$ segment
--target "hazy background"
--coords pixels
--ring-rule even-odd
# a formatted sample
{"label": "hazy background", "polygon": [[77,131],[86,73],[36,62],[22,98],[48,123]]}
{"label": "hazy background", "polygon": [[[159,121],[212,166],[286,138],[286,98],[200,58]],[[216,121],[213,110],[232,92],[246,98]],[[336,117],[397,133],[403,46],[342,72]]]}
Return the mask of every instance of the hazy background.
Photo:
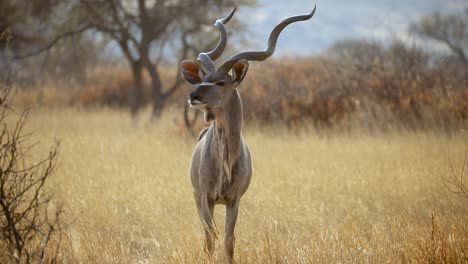
{"label": "hazy background", "polygon": [[361,38],[384,41],[388,41],[394,38],[403,40],[411,43],[417,38],[408,33],[408,26],[426,15],[436,12],[443,14],[463,14],[466,1],[460,0],[378,0],[374,1],[370,0],[343,1],[337,0],[312,1],[304,0],[279,1],[259,0],[256,8],[241,8],[238,15],[241,19],[249,24],[249,37],[255,40],[257,45],[264,45],[268,39],[269,33],[273,26],[286,17],[304,13],[317,3],[317,12],[312,22],[299,23],[286,30],[279,41],[277,55],[310,55],[322,52],[339,40]]}
{"label": "hazy background", "polygon": [[[275,54],[265,62],[253,62],[248,77],[242,86],[246,119],[260,124],[285,123],[292,128],[298,126],[362,128],[391,127],[447,129],[454,126],[462,128],[467,120],[468,8],[465,1],[318,1],[276,1],[251,0],[240,2],[238,11],[226,26],[229,35],[227,47],[217,64],[239,51],[265,49],[270,32],[285,17],[308,13],[317,4],[317,11],[311,20],[291,24],[280,35]],[[2,3],[3,16],[0,22],[0,31],[4,31],[0,54],[3,59],[0,64],[3,73],[11,71],[18,87],[16,99],[20,104],[28,106],[69,106],[88,109],[107,107],[129,111],[136,121],[147,109],[155,122],[168,110],[182,113],[177,122],[191,133],[203,125],[199,112],[189,109],[186,104],[189,87],[180,74],[178,64],[182,59],[194,60],[200,52],[211,50],[217,42],[219,31],[212,25],[215,20],[228,14],[235,5],[235,1],[185,1],[69,0],[64,2],[49,0],[30,2],[16,0]]]}

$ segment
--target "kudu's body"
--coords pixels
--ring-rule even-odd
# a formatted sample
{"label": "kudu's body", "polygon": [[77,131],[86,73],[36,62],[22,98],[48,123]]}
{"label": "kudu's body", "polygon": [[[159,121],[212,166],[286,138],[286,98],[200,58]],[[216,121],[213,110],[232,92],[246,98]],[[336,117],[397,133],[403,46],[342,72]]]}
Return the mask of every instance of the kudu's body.
{"label": "kudu's body", "polygon": [[238,91],[234,90],[231,95],[224,110],[215,111],[214,115],[215,120],[201,137],[193,153],[190,171],[191,179],[198,211],[205,226],[206,238],[206,250],[211,253],[214,248],[213,242],[214,234],[213,210],[215,204],[226,204],[226,218],[225,231],[226,255],[232,257],[234,246],[234,229],[237,217],[240,199],[247,189],[249,185],[252,175],[252,164],[249,149],[242,138],[241,132],[242,114],[242,107]]}
{"label": "kudu's body", "polygon": [[207,53],[200,53],[196,63],[188,61],[181,62],[181,69],[186,81],[195,86],[195,90],[190,94],[189,102],[191,106],[204,112],[206,121],[211,122],[211,126],[201,132],[198,143],[193,153],[190,170],[191,179],[194,190],[194,195],[199,215],[205,230],[205,249],[211,255],[214,249],[214,240],[216,236],[213,215],[215,204],[226,204],[225,243],[225,254],[229,263],[233,261],[234,245],[234,230],[238,214],[240,199],[247,190],[252,176],[252,161],[249,149],[241,136],[243,112],[242,103],[237,88],[247,73],[248,65],[248,60],[262,61],[273,54],[279,34],[289,24],[298,21],[306,20],[312,17],[315,11],[315,7],[310,14],[288,18],[275,27],[270,36],[268,47],[265,51],[253,51],[243,52],[231,57],[216,70],[213,61],[221,55],[226,45],[227,35],[224,26],[231,18],[236,10],[235,8],[227,18],[217,20],[215,24],[221,32],[221,38],[216,49]]}

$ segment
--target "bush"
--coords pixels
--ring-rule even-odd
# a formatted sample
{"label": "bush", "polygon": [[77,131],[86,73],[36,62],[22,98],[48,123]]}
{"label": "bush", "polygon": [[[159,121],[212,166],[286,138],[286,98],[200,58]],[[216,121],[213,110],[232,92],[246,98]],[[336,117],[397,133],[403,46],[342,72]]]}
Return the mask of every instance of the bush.
{"label": "bush", "polygon": [[29,162],[28,156],[35,144],[28,144],[29,134],[22,132],[27,120],[27,113],[17,114],[8,106],[8,96],[11,90],[10,86],[6,85],[0,89],[0,263],[35,263],[54,262],[57,258],[60,242],[62,210],[60,206],[53,207],[50,196],[45,189],[45,184],[55,170],[58,146],[54,146],[46,157],[34,163]]}
{"label": "bush", "polygon": [[357,42],[338,44],[323,56],[301,59],[277,61],[254,67],[242,88],[246,117],[267,123],[282,121],[292,126],[313,123],[317,128],[332,127],[338,128],[367,127],[381,129],[400,127],[413,129],[426,128],[445,128],[450,129],[466,126],[468,119],[468,74],[461,64],[452,64],[448,68],[446,58],[434,59],[416,47],[408,47],[397,41],[386,47],[379,43]]}
{"label": "bush", "polygon": [[[451,56],[443,57],[432,56],[416,47],[394,41],[388,45],[363,41],[350,40],[337,43],[324,54],[316,57],[274,60],[259,63],[253,62],[248,76],[240,88],[243,101],[245,118],[263,125],[282,122],[292,128],[298,128],[311,125],[319,129],[338,129],[367,128],[371,130],[404,129],[441,129],[449,131],[466,127],[468,118],[468,72],[465,65]],[[131,73],[121,70],[101,69],[94,72],[88,83],[74,95],[71,104],[86,107],[104,106],[122,108],[129,108],[129,95],[132,88]],[[173,108],[183,110],[188,94],[188,85],[184,84],[170,99],[167,104]],[[167,88],[174,76],[173,69],[168,67],[161,71],[162,84]],[[144,76],[144,90],[145,104],[150,103],[151,93],[147,76]]]}

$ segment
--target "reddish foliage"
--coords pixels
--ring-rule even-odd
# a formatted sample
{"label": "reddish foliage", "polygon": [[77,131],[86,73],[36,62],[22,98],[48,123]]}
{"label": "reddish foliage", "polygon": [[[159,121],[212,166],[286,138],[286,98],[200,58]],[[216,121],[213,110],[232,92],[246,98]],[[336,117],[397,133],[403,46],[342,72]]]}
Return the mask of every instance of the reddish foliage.
{"label": "reddish foliage", "polygon": [[[362,43],[360,48],[347,52],[330,51],[327,55],[308,58],[275,60],[259,63],[252,62],[249,74],[240,88],[243,100],[245,118],[264,124],[275,122],[282,122],[293,128],[310,123],[319,128],[349,128],[363,125],[367,127],[384,128],[395,125],[410,128],[428,127],[465,126],[468,120],[468,73],[467,66],[448,57],[440,59],[432,58],[417,48],[411,47],[396,42],[387,48],[377,44]],[[131,75],[119,72],[116,78],[95,78],[98,80],[92,88],[84,89],[79,98],[80,105],[98,105],[127,106],[129,89],[131,85]],[[184,84],[169,102],[182,110],[188,94],[188,85]],[[167,69],[161,77],[167,86],[174,75]],[[149,88],[145,88],[149,98]]]}

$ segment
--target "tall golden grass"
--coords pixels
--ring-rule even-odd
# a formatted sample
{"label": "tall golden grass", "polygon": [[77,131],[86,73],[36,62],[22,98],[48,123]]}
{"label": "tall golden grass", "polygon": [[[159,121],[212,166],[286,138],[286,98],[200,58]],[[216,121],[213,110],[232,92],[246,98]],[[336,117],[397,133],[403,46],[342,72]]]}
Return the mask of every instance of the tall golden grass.
{"label": "tall golden grass", "polygon": [[[287,129],[273,126],[266,128],[248,123],[244,135],[252,150],[254,162],[254,174],[251,186],[242,201],[236,233],[237,238],[235,257],[238,263],[468,263],[468,201],[453,195],[444,188],[443,179],[451,173],[449,160],[458,169],[467,149],[467,132],[460,132],[447,136],[432,132],[389,132],[385,134],[348,133],[332,134],[315,133],[313,127],[294,134]],[[40,142],[37,152],[44,153],[55,139],[61,140],[60,166],[52,181],[56,200],[64,202],[70,224],[62,238],[60,259],[65,263],[223,263],[222,241],[217,241],[215,255],[210,260],[203,251],[203,230],[197,215],[188,174],[188,166],[195,140],[178,132],[172,112],[155,124],[131,120],[126,111],[108,110],[83,111],[70,109],[45,110],[37,109],[32,113],[28,128]],[[223,206],[217,206],[215,210],[215,218],[222,238],[224,214]]]}

